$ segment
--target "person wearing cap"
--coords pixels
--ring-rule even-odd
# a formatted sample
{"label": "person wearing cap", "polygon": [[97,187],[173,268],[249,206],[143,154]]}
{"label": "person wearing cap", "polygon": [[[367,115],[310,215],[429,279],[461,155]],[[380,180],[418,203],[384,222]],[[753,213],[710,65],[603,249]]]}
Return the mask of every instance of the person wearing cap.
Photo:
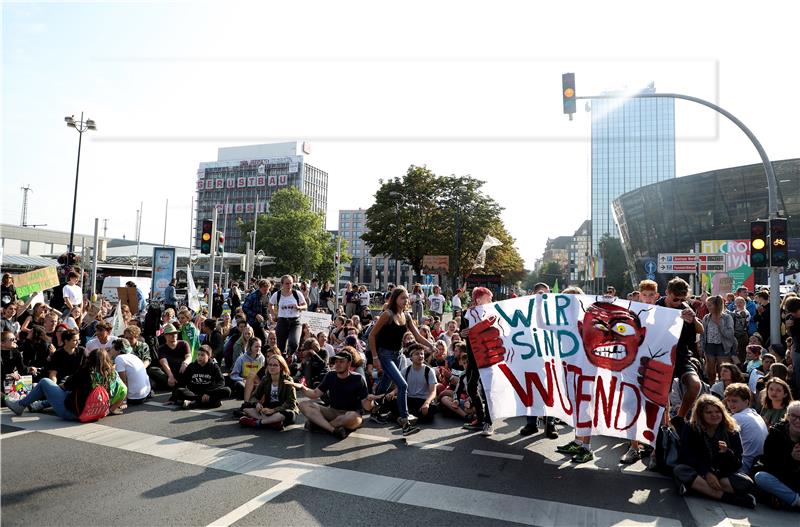
{"label": "person wearing cap", "polygon": [[150,368],[148,372],[153,383],[157,386],[172,389],[180,385],[181,374],[192,361],[192,352],[187,342],[178,340],[179,331],[171,324],[165,324],[162,334],[165,339],[164,345],[160,346],[157,352],[159,359],[159,367]]}
{"label": "person wearing cap", "polygon": [[109,357],[113,360],[115,368],[120,379],[127,387],[127,399],[124,403],[134,405],[144,403],[150,395],[151,390],[151,386],[145,365],[139,357],[133,353],[133,349],[128,340],[124,338],[120,338],[115,341],[111,351],[109,353]]}
{"label": "person wearing cap", "polygon": [[[349,433],[359,428],[362,424],[361,410],[371,411],[374,405],[375,396],[368,393],[366,382],[362,375],[350,371],[352,360],[351,352],[345,347],[334,356],[334,371],[327,373],[318,387],[312,390],[303,384],[297,383],[288,379],[283,382],[293,387],[309,399],[299,403],[300,412],[306,417],[306,429],[310,431],[320,428],[341,439],[346,438]],[[330,401],[330,407],[323,406],[316,402],[323,394],[327,394]]]}

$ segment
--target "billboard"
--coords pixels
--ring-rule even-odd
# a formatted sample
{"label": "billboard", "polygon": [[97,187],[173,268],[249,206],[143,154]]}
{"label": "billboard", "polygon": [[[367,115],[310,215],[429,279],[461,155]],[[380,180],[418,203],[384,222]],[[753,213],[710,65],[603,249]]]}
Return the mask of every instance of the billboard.
{"label": "billboard", "polygon": [[750,266],[750,240],[705,240],[701,242],[700,253],[720,253],[726,255],[725,259],[728,271],[712,273],[711,272],[701,273],[701,283],[704,290],[709,290],[714,295],[719,294],[723,295],[729,292],[733,292],[739,287],[744,286],[753,292],[755,283],[753,270]]}

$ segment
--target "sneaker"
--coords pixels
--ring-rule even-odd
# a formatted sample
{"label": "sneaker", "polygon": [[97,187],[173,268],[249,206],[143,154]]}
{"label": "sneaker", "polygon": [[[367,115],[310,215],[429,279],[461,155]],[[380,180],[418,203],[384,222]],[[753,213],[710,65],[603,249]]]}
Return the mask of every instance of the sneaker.
{"label": "sneaker", "polygon": [[563,454],[574,455],[578,453],[582,448],[581,444],[572,441],[568,443],[563,445],[561,445],[556,447],[556,451]]}
{"label": "sneaker", "polygon": [[258,428],[261,424],[260,420],[252,417],[244,416],[239,419],[239,424],[244,427],[253,428]]}
{"label": "sneaker", "polygon": [[461,428],[472,431],[482,430],[483,426],[481,422],[476,419],[472,421],[464,424]]}
{"label": "sneaker", "polygon": [[181,408],[184,409],[189,409],[191,404],[191,401],[187,400],[184,400],[181,404]]}
{"label": "sneaker", "polygon": [[20,417],[26,408],[20,404],[19,401],[6,398],[5,401],[6,406],[16,415]]}
{"label": "sneaker", "polygon": [[36,413],[41,412],[50,406],[46,401],[42,400],[38,400],[30,404],[27,408],[29,412]]}
{"label": "sneaker", "polygon": [[539,429],[537,423],[529,423],[524,426],[520,429],[519,434],[523,436],[529,436],[538,433]]}
{"label": "sneaker", "polygon": [[409,414],[408,418],[408,422],[413,426],[416,426],[418,421],[418,417],[412,414]]}
{"label": "sneaker", "polygon": [[633,447],[629,447],[627,451],[620,459],[620,463],[627,465],[632,464],[641,459],[641,455],[638,449]]}
{"label": "sneaker", "polygon": [[375,412],[370,415],[370,421],[377,424],[386,424],[389,422],[389,418],[388,414],[381,414],[377,412]]}
{"label": "sneaker", "polygon": [[755,509],[756,505],[756,501],[755,497],[751,494],[733,494],[725,492],[721,498],[723,502],[751,509]]}
{"label": "sneaker", "polygon": [[348,430],[344,427],[340,426],[340,427],[335,428],[333,432],[332,433],[333,435],[341,440],[346,439],[348,435]]}
{"label": "sneaker", "polygon": [[688,493],[688,489],[684,483],[679,483],[677,488],[677,492],[679,496],[684,496]]}
{"label": "sneaker", "polygon": [[492,436],[494,433],[493,425],[489,422],[485,423],[481,432],[481,436],[487,437]]}
{"label": "sneaker", "polygon": [[640,453],[641,457],[643,458],[651,456],[654,451],[653,447],[649,445],[644,445],[641,450]]}
{"label": "sneaker", "polygon": [[571,459],[573,463],[585,463],[590,461],[594,459],[592,451],[583,447],[579,447],[580,452],[573,455]]}
{"label": "sneaker", "polygon": [[403,437],[411,435],[420,431],[420,428],[413,424],[409,422],[408,422],[403,426],[402,427],[402,433]]}

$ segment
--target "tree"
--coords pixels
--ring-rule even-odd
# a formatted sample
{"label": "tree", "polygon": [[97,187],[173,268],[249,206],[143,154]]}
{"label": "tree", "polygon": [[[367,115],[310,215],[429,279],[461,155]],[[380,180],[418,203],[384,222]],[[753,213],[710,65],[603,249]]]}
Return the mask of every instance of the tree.
{"label": "tree", "polygon": [[[267,254],[275,257],[275,263],[270,270],[277,276],[284,274],[299,274],[304,277],[315,276],[326,264],[325,259],[330,254],[330,266],[333,267],[333,254],[330,249],[332,243],[335,250],[335,240],[332,242],[330,234],[325,230],[322,214],[311,211],[311,200],[294,186],[277,191],[272,197],[268,213],[257,217],[258,224],[256,245]],[[252,230],[253,224],[239,220],[238,225],[242,233]]]}
{"label": "tree", "polygon": [[351,256],[347,250],[347,243],[345,238],[329,236],[329,240],[324,248],[322,262],[317,269],[316,277],[322,282],[329,280],[334,285],[337,277],[334,257],[336,253],[338,243],[341,238],[341,251],[338,271],[341,276],[345,268],[345,264],[351,262]]}
{"label": "tree", "polygon": [[559,262],[551,261],[542,265],[538,272],[534,271],[529,279],[530,285],[529,289],[532,289],[535,284],[539,282],[545,283],[552,288],[557,280],[559,284],[559,287],[563,289],[566,283],[563,270],[558,263]]}
{"label": "tree", "polygon": [[630,275],[627,269],[627,265],[623,248],[620,239],[613,237],[607,233],[604,234],[599,242],[599,250],[604,262],[605,276],[605,282],[607,286],[614,286],[618,296],[622,297],[631,291]]}
{"label": "tree", "polygon": [[367,210],[366,233],[361,237],[371,248],[372,256],[381,254],[394,255],[410,263],[415,270],[421,270],[424,255],[448,255],[450,259],[449,275],[465,277],[472,272],[474,261],[487,233],[499,239],[504,245],[489,250],[483,272],[502,274],[505,283],[514,283],[524,277],[523,262],[499,215],[503,208],[480,190],[485,183],[471,177],[439,177],[426,168],[411,165],[404,177],[383,182],[375,196],[375,203]]}

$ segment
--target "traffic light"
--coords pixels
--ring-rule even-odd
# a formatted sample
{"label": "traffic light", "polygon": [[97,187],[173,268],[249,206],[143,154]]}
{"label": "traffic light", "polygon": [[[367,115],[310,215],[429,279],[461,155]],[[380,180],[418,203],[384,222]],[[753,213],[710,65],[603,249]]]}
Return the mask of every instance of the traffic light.
{"label": "traffic light", "polygon": [[776,267],[786,267],[788,264],[788,249],[787,226],[787,219],[783,218],[770,219],[770,265]]}
{"label": "traffic light", "polygon": [[575,81],[575,77],[574,73],[566,73],[562,75],[562,84],[563,106],[563,114],[572,114],[576,113],[576,102]]}
{"label": "traffic light", "polygon": [[754,268],[761,267],[769,267],[767,237],[767,221],[751,221],[750,265]]}
{"label": "traffic light", "polygon": [[217,231],[217,237],[218,241],[217,246],[217,253],[221,255],[224,254],[224,233],[220,231]]}
{"label": "traffic light", "polygon": [[203,220],[202,225],[202,232],[201,237],[200,252],[203,254],[210,254],[212,249],[213,224],[212,220]]}

